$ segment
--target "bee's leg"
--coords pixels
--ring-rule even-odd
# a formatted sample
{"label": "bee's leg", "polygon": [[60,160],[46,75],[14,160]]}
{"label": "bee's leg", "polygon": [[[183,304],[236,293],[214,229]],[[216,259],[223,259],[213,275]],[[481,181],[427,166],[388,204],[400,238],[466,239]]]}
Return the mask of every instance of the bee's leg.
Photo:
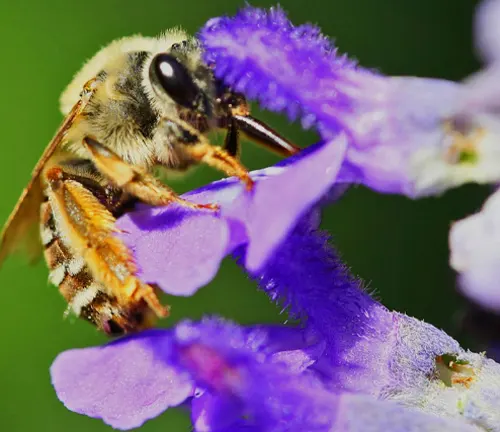
{"label": "bee's leg", "polygon": [[[247,190],[252,190],[254,183],[247,170],[232,153],[231,148],[227,149],[211,145],[209,141],[197,130],[193,126],[182,120],[171,118],[164,116],[162,119],[168,124],[174,124],[180,129],[179,140],[185,142],[181,150],[194,161],[204,163],[221,171],[230,176],[238,177],[246,186]],[[231,126],[237,126],[235,123]],[[238,145],[236,139],[236,148]]]}
{"label": "bee's leg", "polygon": [[239,136],[238,129],[234,121],[230,119],[230,123],[227,127],[227,133],[225,138],[224,147],[223,147],[227,152],[230,156],[237,157],[239,153],[240,149]]}
{"label": "bee's leg", "polygon": [[98,170],[115,185],[146,203],[151,205],[160,206],[166,205],[172,203],[176,203],[182,206],[195,209],[205,209],[218,210],[217,204],[199,204],[191,202],[180,197],[171,189],[156,179],[151,175],[125,162],[116,154],[101,144],[91,138],[87,137],[84,142],[92,157],[92,161]]}
{"label": "bee's leg", "polygon": [[63,166],[55,166],[45,171],[44,176],[47,186],[47,193],[55,218],[57,226],[65,243],[71,245],[76,254],[83,257],[96,281],[101,283],[120,303],[126,304],[143,300],[158,316],[168,316],[168,309],[160,304],[153,287],[143,283],[135,276],[137,271],[133,258],[128,248],[116,235],[115,219],[111,213],[78,177],[65,172]]}
{"label": "bee's leg", "polygon": [[245,167],[233,156],[225,149],[220,147],[214,146],[207,142],[198,142],[200,143],[185,146],[184,150],[190,157],[199,162],[201,162],[213,167],[225,173],[229,176],[237,176],[245,185],[248,190],[252,190],[254,183]]}

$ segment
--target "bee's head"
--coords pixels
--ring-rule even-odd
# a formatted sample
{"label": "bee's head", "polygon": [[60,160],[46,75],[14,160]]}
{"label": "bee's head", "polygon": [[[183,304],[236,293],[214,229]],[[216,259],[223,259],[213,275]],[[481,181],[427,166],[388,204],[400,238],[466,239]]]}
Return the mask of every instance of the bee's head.
{"label": "bee's head", "polygon": [[189,111],[210,118],[213,110],[212,102],[214,93],[213,78],[211,70],[201,59],[201,53],[198,44],[195,40],[188,40],[172,45],[168,52],[161,52],[153,55],[149,64],[148,76],[154,95],[158,102],[168,104],[175,103],[180,111]]}

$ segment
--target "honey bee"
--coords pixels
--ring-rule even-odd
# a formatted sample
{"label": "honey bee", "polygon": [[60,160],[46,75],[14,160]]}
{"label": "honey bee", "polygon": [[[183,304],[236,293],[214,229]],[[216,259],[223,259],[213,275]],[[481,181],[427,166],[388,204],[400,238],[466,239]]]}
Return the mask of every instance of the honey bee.
{"label": "honey bee", "polygon": [[[0,263],[19,246],[23,246],[33,258],[43,249],[50,272],[49,280],[55,285],[68,303],[68,309],[110,335],[120,335],[150,327],[156,318],[168,316],[168,308],[160,303],[154,287],[139,280],[131,252],[116,235],[115,220],[141,202],[157,206],[174,203],[191,208],[217,209],[213,204],[195,204],[183,199],[153,175],[155,167],[181,171],[199,163],[207,164],[241,180],[250,190],[253,181],[238,159],[240,131],[253,140],[285,156],[296,153],[299,149],[261,122],[251,116],[244,96],[223,85],[215,79],[210,66],[203,62],[200,43],[176,28],[154,38],[135,36],[117,40],[102,49],[86,63],[61,96],[61,109],[65,119],[33,170],[32,176],[5,225],[0,243]],[[224,146],[214,146],[208,141],[207,133],[215,129],[227,130]],[[31,241],[33,228],[41,230],[36,246]]]}

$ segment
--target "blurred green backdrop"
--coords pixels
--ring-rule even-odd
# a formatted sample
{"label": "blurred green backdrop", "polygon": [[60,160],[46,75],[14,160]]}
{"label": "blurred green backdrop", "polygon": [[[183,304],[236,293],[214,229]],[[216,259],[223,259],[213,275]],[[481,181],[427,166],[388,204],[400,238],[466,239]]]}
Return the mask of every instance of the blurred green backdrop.
{"label": "blurred green backdrop", "polygon": [[[83,2],[25,0],[0,3],[0,33],[2,42],[2,66],[0,70],[2,145],[0,168],[0,219],[5,220],[30,175],[31,170],[61,119],[58,110],[58,96],[81,64],[102,46],[115,38],[136,33],[154,35],[166,28],[179,25],[194,33],[209,17],[233,13],[244,2],[239,0],[141,0],[87,0]],[[454,287],[454,275],[448,267],[447,232],[451,222],[477,209],[486,195],[486,189],[468,185],[439,198],[414,202],[400,197],[380,196],[360,188],[350,191],[338,205],[326,211],[324,224],[334,236],[339,250],[348,264],[388,306],[426,320],[458,336],[457,317],[460,301]],[[62,319],[65,304],[55,288],[46,283],[47,271],[43,262],[31,269],[18,257],[9,260],[0,272],[1,301],[0,410],[0,431],[104,431],[110,429],[98,421],[68,412],[57,399],[50,385],[48,369],[55,356],[64,349],[102,343],[105,339],[86,323]],[[471,26],[475,2],[471,0],[308,0],[282,0],[281,4],[297,24],[307,21],[319,24],[327,35],[334,37],[340,49],[358,59],[364,65],[391,74],[406,74],[460,79],[479,67],[472,48]],[[193,298],[173,299],[173,321],[188,316],[197,318],[206,313],[217,313],[245,323],[283,320],[276,309],[245,277],[232,262],[226,262],[215,281]],[[184,413],[170,412],[144,425],[143,431],[189,431],[189,423]],[[315,136],[277,116],[259,113],[261,117],[293,140],[303,145],[314,142]],[[259,168],[273,163],[277,158],[248,143],[244,148],[243,161],[249,168]],[[173,185],[180,192],[217,178],[217,173],[202,167],[186,179]],[[254,0],[253,5],[270,6],[272,2]]]}

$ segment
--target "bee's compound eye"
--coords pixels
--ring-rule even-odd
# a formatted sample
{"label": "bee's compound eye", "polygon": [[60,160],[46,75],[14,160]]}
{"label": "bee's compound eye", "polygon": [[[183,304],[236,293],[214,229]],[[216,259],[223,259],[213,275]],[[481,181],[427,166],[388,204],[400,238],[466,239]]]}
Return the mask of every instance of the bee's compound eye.
{"label": "bee's compound eye", "polygon": [[124,335],[125,331],[117,322],[112,319],[108,319],[104,324],[103,328],[106,333],[111,336],[119,336]]}
{"label": "bee's compound eye", "polygon": [[188,71],[174,56],[167,54],[159,54],[152,61],[150,73],[152,73],[155,79],[161,86],[166,93],[177,103],[185,107],[190,108],[194,106],[198,98],[200,91],[192,79]]}

